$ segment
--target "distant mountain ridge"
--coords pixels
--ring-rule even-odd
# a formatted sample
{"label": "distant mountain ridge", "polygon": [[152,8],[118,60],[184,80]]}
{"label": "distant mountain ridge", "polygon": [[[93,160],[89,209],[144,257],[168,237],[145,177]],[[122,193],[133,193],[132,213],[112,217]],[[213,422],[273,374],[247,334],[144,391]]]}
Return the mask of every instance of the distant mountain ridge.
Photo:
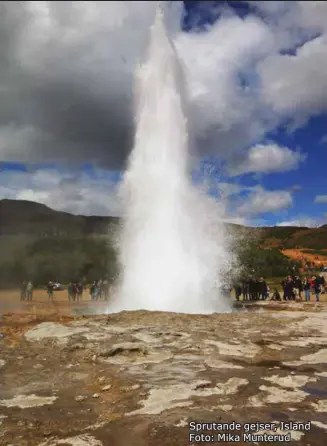
{"label": "distant mountain ridge", "polygon": [[54,210],[43,204],[24,200],[18,200],[2,199],[0,202],[0,235],[24,235],[44,236],[67,235],[78,235],[107,234],[109,225],[118,223],[119,219],[116,217],[110,217],[90,216],[74,215],[69,213]]}
{"label": "distant mountain ridge", "polygon": [[[0,202],[0,236],[9,235],[26,235],[42,237],[61,236],[75,236],[106,235],[111,226],[116,226],[120,219],[116,217],[91,216],[75,215],[65,212],[54,210],[43,204],[30,201],[3,199]],[[237,232],[241,231],[244,233],[256,238],[260,243],[261,247],[266,248],[289,249],[297,248],[321,250],[327,249],[327,224],[318,228],[296,227],[259,227],[255,228],[232,224],[228,224],[230,230]]]}

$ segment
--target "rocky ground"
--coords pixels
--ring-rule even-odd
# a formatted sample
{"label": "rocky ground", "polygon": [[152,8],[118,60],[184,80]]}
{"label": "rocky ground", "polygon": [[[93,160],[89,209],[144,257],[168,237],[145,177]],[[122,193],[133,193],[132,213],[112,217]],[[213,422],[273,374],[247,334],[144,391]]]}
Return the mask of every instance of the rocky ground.
{"label": "rocky ground", "polygon": [[[239,313],[203,316],[139,311],[104,316],[68,316],[52,312],[35,311],[6,314],[1,319],[0,363],[0,445],[23,446],[155,446],[180,446],[189,444],[190,422],[217,423],[215,427],[207,426],[207,442],[220,443],[223,438],[218,436],[221,423],[276,423],[275,435],[286,435],[290,432],[293,444],[319,446],[327,445],[327,308],[325,304],[283,303],[257,303],[241,308]],[[249,429],[256,435],[251,444],[272,444],[261,440],[272,429],[253,426]],[[300,429],[280,429],[279,422],[310,422]],[[241,435],[237,444],[248,444],[239,429],[233,435]],[[225,444],[235,444],[235,437],[226,438]],[[286,444],[288,436],[282,442],[281,438],[273,444]]]}

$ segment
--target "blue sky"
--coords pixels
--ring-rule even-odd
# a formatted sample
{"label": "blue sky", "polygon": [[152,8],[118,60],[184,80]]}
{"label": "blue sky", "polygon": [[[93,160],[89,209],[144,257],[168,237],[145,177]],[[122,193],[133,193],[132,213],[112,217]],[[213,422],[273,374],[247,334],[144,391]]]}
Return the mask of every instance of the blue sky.
{"label": "blue sky", "polygon": [[[249,2],[193,1],[178,5],[175,1],[167,17],[173,31],[173,41],[184,64],[190,95],[190,123],[196,137],[198,150],[194,178],[210,180],[210,193],[224,197],[228,202],[228,220],[252,225],[302,225],[313,226],[325,224],[327,218],[327,2]],[[85,20],[89,13],[86,9],[72,16],[71,22],[52,29],[53,42],[40,39],[37,27],[53,27],[51,20],[45,21],[44,11],[59,20],[56,10],[40,2],[31,19],[26,13],[21,20],[33,21],[34,35],[22,35],[13,51],[24,77],[8,71],[0,81],[0,102],[6,105],[6,112],[0,115],[0,198],[30,199],[44,203],[54,208],[85,214],[119,214],[120,205],[116,187],[121,177],[128,128],[123,128],[110,138],[127,116],[135,64],[141,56],[146,34],[153,16],[151,2],[138,7],[121,1],[119,7],[107,2],[92,2],[85,6],[93,10],[92,22]],[[75,40],[63,39],[61,44],[54,33],[63,36],[71,30],[75,31]],[[71,113],[63,118],[65,109],[80,111],[80,116]],[[181,31],[175,28],[181,11]],[[94,122],[94,129],[88,127],[88,122]],[[17,100],[17,90],[21,95]]]}

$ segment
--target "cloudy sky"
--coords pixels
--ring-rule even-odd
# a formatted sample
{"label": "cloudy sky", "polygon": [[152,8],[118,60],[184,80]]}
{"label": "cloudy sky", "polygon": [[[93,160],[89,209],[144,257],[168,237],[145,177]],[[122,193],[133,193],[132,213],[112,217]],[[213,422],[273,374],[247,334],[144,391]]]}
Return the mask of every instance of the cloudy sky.
{"label": "cloudy sky", "polygon": [[[166,2],[166,19],[169,32],[185,68],[186,85],[189,96],[189,122],[195,139],[193,176],[197,180],[209,177],[212,190],[229,199],[229,219],[250,224],[288,224],[313,226],[325,223],[327,219],[327,1],[288,1],[250,2],[193,1],[189,2]],[[117,187],[133,142],[133,83],[135,67],[143,59],[156,2],[138,1],[0,2],[0,198],[28,199],[44,203],[54,208],[80,214],[119,215],[120,209]]]}

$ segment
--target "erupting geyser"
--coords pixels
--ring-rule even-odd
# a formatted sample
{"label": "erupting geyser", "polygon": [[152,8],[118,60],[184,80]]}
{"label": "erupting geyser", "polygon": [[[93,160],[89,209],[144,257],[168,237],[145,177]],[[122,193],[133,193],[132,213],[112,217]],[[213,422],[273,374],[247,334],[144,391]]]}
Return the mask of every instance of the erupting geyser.
{"label": "erupting geyser", "polygon": [[115,311],[143,309],[195,313],[230,312],[230,302],[222,295],[220,278],[225,274],[230,265],[230,256],[223,227],[217,218],[217,205],[193,186],[190,178],[189,165],[187,122],[183,110],[183,84],[182,71],[174,48],[167,35],[162,11],[158,7],[152,31],[146,62],[138,72],[136,128],[135,142],[121,188],[124,207],[124,219],[120,243],[121,274],[118,292],[111,309]]}

